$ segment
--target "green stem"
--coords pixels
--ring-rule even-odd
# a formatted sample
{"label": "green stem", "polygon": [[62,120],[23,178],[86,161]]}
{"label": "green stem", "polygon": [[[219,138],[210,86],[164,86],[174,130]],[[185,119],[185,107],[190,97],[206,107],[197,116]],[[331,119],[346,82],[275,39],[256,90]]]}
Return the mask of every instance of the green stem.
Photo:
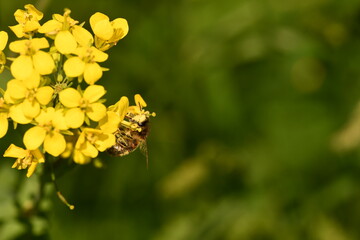
{"label": "green stem", "polygon": [[50,168],[51,180],[53,183],[58,197],[65,205],[69,207],[70,210],[72,210],[76,207],[74,205],[70,204],[62,194],[60,191],[56,181],[56,177],[53,165],[54,161],[50,161]]}

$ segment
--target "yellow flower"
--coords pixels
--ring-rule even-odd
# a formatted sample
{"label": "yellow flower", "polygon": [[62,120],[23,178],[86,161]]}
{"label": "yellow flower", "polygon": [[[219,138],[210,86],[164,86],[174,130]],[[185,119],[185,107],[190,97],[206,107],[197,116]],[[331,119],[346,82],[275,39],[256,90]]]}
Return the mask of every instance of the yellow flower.
{"label": "yellow flower", "polygon": [[103,104],[98,102],[100,99],[106,92],[103,86],[99,85],[92,85],[87,87],[82,95],[78,91],[73,88],[68,88],[64,90],[59,93],[59,100],[65,107],[70,108],[65,112],[65,117],[67,125],[71,128],[78,128],[83,124],[85,120],[85,116],[94,121],[97,122],[104,118],[106,114],[106,108]]}
{"label": "yellow flower", "polygon": [[96,62],[103,62],[107,60],[108,56],[107,54],[99,50],[94,47],[78,47],[74,52],[77,56],[68,58],[64,64],[64,68],[65,74],[69,77],[78,77],[83,75],[85,82],[92,85],[102,77],[103,71],[99,64]]}
{"label": "yellow flower", "polygon": [[117,18],[110,22],[109,17],[104,14],[97,12],[90,17],[90,24],[93,31],[95,35],[95,45],[99,50],[104,51],[108,50],[111,47],[115,45],[120,40],[126,36],[129,30],[128,24],[126,20],[122,18]]}
{"label": "yellow flower", "polygon": [[43,13],[38,10],[31,4],[27,4],[24,8],[27,10],[23,10],[19,9],[14,13],[15,18],[18,23],[18,24],[14,26],[10,26],[10,29],[15,33],[18,38],[27,37],[28,37],[40,27],[39,20],[43,19]]}
{"label": "yellow flower", "polygon": [[76,25],[78,22],[70,17],[71,10],[65,9],[64,15],[54,14],[53,19],[48,21],[41,26],[38,31],[45,34],[49,37],[53,38],[55,46],[58,51],[63,54],[69,54],[74,52],[77,47],[77,42],[82,46],[91,46],[94,41],[92,36],[90,32],[80,26]]}
{"label": "yellow flower", "polygon": [[1,138],[6,135],[8,128],[8,119],[9,107],[5,102],[3,98],[1,96],[0,101],[0,138]]}
{"label": "yellow flower", "polygon": [[34,119],[39,124],[31,128],[24,134],[23,141],[27,149],[34,150],[40,147],[44,142],[44,150],[50,154],[56,157],[65,151],[66,147],[66,142],[64,137],[61,133],[61,130],[68,130],[62,110],[56,110],[51,107],[42,110],[39,116]]}
{"label": "yellow flower", "polygon": [[51,37],[49,38],[55,39],[56,36],[60,31],[65,30],[69,31],[72,27],[79,23],[79,22],[71,18],[70,15],[71,11],[69,9],[65,9],[63,15],[57,14],[53,14],[53,19],[50,20],[46,22],[39,28],[38,32],[41,33],[46,34],[46,36]]}
{"label": "yellow flower", "polygon": [[74,161],[79,164],[83,164],[88,163],[89,160],[98,156],[98,151],[102,152],[114,145],[116,140],[114,135],[110,133],[105,133],[99,129],[88,128],[84,128],[79,137],[77,141],[75,146]]}
{"label": "yellow flower", "polygon": [[3,51],[5,48],[7,44],[8,38],[8,34],[4,31],[0,31],[0,73],[2,73],[4,69],[6,61],[6,57]]}
{"label": "yellow flower", "polygon": [[43,154],[41,153],[39,149],[29,150],[24,149],[16,146],[12,143],[5,152],[3,156],[8,157],[17,158],[15,162],[12,167],[12,168],[16,168],[20,170],[28,168],[27,175],[27,177],[30,177],[34,172],[38,163],[44,163],[45,161]]}
{"label": "yellow flower", "polygon": [[43,18],[43,13],[38,10],[31,4],[28,4],[23,7],[26,9],[25,11],[20,9],[17,10],[14,14],[16,21],[21,24],[24,24],[28,22],[34,21],[38,22],[39,21]]}
{"label": "yellow flower", "polygon": [[6,92],[13,102],[16,102],[16,107],[21,108],[22,113],[21,113],[20,119],[18,115],[13,114],[18,112],[14,111],[10,116],[16,122],[22,123],[21,119],[23,115],[28,119],[32,119],[39,115],[41,105],[45,106],[51,101],[53,94],[54,90],[49,86],[39,87],[40,83],[40,79],[37,75],[32,78],[27,80],[28,81],[14,79],[9,81],[7,84],[7,88]]}
{"label": "yellow flower", "polygon": [[20,40],[10,43],[9,47],[13,52],[20,53],[20,56],[15,59],[11,65],[10,69],[13,76],[17,79],[23,80],[29,78],[35,70],[38,74],[45,75],[52,73],[55,67],[55,64],[53,59],[49,53],[39,50],[41,49],[50,47],[48,41],[44,38],[34,38],[29,40]]}

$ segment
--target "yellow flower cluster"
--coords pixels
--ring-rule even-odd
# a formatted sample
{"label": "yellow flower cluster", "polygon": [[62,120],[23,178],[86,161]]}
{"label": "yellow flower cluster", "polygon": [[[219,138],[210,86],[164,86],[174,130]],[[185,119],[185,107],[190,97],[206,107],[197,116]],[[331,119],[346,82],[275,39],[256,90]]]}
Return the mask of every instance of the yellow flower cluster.
{"label": "yellow flower cluster", "polygon": [[17,158],[12,168],[28,169],[26,176],[30,177],[34,172],[38,163],[44,163],[46,159],[45,153],[59,158],[71,158],[75,163],[84,164],[97,157],[99,152],[103,152],[117,144],[118,140],[116,134],[120,128],[127,130],[127,134],[143,131],[141,125],[151,116],[156,116],[144,110],[146,104],[139,94],[135,95],[136,106],[130,106],[127,98],[123,97],[115,104],[107,108],[104,104],[105,87],[96,84],[103,74],[104,69],[98,64],[107,60],[109,55],[105,52],[128,34],[128,25],[126,19],[118,18],[112,21],[104,14],[97,12],[90,17],[90,24],[93,34],[88,31],[78,21],[71,18],[69,9],[65,9],[63,15],[54,14],[51,19],[43,24],[39,22],[43,17],[43,13],[29,3],[24,10],[17,10],[14,15],[18,24],[10,27],[12,31],[19,39],[10,43],[8,48],[18,56],[8,60],[3,51],[8,43],[8,34],[4,31],[0,31],[0,74],[6,67],[7,60],[11,61],[9,68],[14,79],[7,82],[7,86],[0,98],[0,138],[5,137],[11,120],[15,127],[19,124],[31,125],[22,137],[25,149],[11,144],[5,152],[3,156]]}

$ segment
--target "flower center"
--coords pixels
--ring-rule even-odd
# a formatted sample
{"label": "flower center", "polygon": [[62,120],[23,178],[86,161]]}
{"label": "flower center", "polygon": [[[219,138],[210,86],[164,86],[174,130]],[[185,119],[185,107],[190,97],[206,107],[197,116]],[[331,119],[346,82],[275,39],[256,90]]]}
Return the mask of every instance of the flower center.
{"label": "flower center", "polygon": [[85,111],[88,107],[89,105],[89,101],[83,98],[80,100],[80,102],[79,106],[81,110]]}
{"label": "flower center", "polygon": [[53,126],[52,121],[49,121],[41,125],[39,123],[39,127],[40,126],[46,130],[44,131],[48,132],[46,133],[49,134],[54,131],[56,130]]}
{"label": "flower center", "polygon": [[92,63],[96,62],[94,60],[93,50],[91,48],[87,48],[82,58],[82,62],[83,61],[86,63]]}
{"label": "flower center", "polygon": [[33,15],[31,13],[27,12],[25,12],[24,17],[26,21],[31,21],[33,17]]}
{"label": "flower center", "polygon": [[93,133],[87,133],[86,135],[86,139],[89,143],[94,144],[97,139],[97,136]]}
{"label": "flower center", "polygon": [[27,99],[31,102],[33,102],[35,100],[36,94],[36,89],[31,89],[27,91],[26,95],[26,99]]}
{"label": "flower center", "polygon": [[33,157],[30,152],[30,150],[27,154],[27,156],[22,159],[20,159],[20,164],[22,169],[26,169],[27,167],[31,165]]}
{"label": "flower center", "polygon": [[53,86],[54,90],[54,94],[56,95],[60,93],[60,92],[68,87],[68,84],[63,82],[58,82],[54,85]]}
{"label": "flower center", "polygon": [[36,55],[34,54],[38,51],[32,46],[32,43],[30,39],[29,41],[28,41],[25,43],[26,49],[25,55],[29,56]]}

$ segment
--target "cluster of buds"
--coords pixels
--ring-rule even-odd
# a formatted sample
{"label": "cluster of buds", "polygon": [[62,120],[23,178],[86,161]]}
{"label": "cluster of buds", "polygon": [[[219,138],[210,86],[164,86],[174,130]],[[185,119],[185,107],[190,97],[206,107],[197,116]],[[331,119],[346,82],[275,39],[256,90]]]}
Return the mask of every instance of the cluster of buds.
{"label": "cluster of buds", "polygon": [[143,126],[154,113],[143,110],[146,104],[139,94],[135,95],[135,106],[130,106],[127,98],[123,97],[114,105],[106,107],[103,98],[106,92],[105,88],[97,83],[107,69],[100,66],[108,57],[106,51],[127,35],[128,31],[128,25],[126,19],[120,18],[110,21],[109,17],[101,13],[97,12],[90,17],[90,24],[93,34],[84,28],[78,21],[71,18],[69,9],[65,9],[63,15],[54,14],[50,20],[41,25],[43,14],[31,4],[27,4],[24,10],[17,10],[14,15],[18,25],[9,27],[19,40],[9,43],[9,49],[18,56],[14,58],[6,58],[3,51],[7,45],[9,35],[4,31],[0,31],[0,72],[8,68],[14,78],[7,82],[7,86],[5,90],[0,89],[2,94],[0,98],[0,138],[4,137],[8,131],[9,122],[13,122],[14,128],[21,124],[30,126],[23,136],[24,148],[11,144],[2,156],[16,158],[13,168],[22,169],[27,169],[27,178],[33,174],[38,164],[46,162],[46,153],[58,159],[70,159],[78,164],[86,164],[98,156],[99,152],[108,151],[111,155],[121,156],[126,155],[123,149],[119,154],[114,154],[113,150],[121,142],[123,148],[134,144],[127,139],[135,139],[135,135],[145,130]]}

